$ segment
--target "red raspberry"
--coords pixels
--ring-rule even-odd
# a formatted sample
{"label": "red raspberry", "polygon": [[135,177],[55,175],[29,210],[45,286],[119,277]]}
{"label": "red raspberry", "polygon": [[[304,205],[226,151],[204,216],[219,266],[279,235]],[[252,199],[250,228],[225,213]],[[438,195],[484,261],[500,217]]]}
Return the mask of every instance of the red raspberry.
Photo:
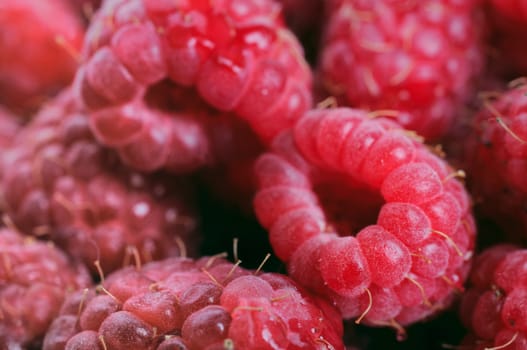
{"label": "red raspberry", "polygon": [[0,105],[0,148],[1,152],[11,145],[13,139],[18,132],[20,128],[20,124],[17,117],[16,117],[6,109]]}
{"label": "red raspberry", "polygon": [[[77,86],[84,102],[90,109],[91,124],[98,139],[104,144],[117,148],[127,163],[141,170],[168,168],[174,171],[193,170],[206,164],[212,147],[204,125],[222,111],[232,113],[235,118],[245,120],[264,141],[269,140],[281,130],[292,125],[311,104],[311,73],[302,56],[302,49],[294,37],[282,24],[279,4],[269,0],[209,0],[171,2],[155,0],[111,0],[105,2],[89,28],[84,48],[85,63],[77,75]],[[178,91],[185,87],[193,97],[179,99],[169,107],[150,98],[161,91],[168,96],[174,88]],[[203,99],[205,107],[195,107],[194,100]]]}
{"label": "red raspberry", "polygon": [[207,257],[195,261],[183,258],[171,258],[163,261],[153,262],[136,268],[130,267],[114,272],[99,287],[83,294],[78,293],[65,302],[62,313],[51,326],[44,341],[43,350],[78,349],[79,344],[84,343],[83,349],[191,349],[195,350],[232,349],[291,349],[344,349],[341,338],[343,330],[340,314],[325,301],[308,293],[285,276],[273,273],[254,273],[217,257]]}
{"label": "red raspberry", "polygon": [[7,109],[0,105],[0,152],[4,152],[12,143],[14,138],[21,128],[20,119],[13,114]]}
{"label": "red raspberry", "polygon": [[525,173],[527,166],[527,84],[520,83],[516,86],[512,85],[510,89],[498,95],[493,94],[491,98],[485,98],[481,109],[474,118],[473,125],[470,136],[466,142],[465,162],[468,176],[467,181],[481,214],[496,221],[509,233],[511,239],[526,239],[527,215],[525,208],[527,201],[527,186],[525,180]]}
{"label": "red raspberry", "polygon": [[0,230],[0,254],[2,261],[0,265],[0,343],[3,349],[21,349],[39,345],[48,327],[59,312],[60,307],[66,296],[73,291],[90,285],[91,281],[88,273],[84,266],[69,260],[66,255],[51,244],[38,241],[32,238],[25,237],[15,231],[4,228]]}
{"label": "red raspberry", "polygon": [[365,111],[346,108],[315,110],[306,113],[291,132],[285,133],[275,139],[272,151],[260,157],[255,166],[260,188],[254,199],[255,210],[262,225],[268,229],[271,243],[277,256],[287,263],[290,275],[304,285],[324,294],[338,304],[345,318],[359,317],[370,325],[407,325],[422,319],[449,305],[455,289],[463,283],[473,250],[475,230],[468,197],[461,183],[455,179],[456,173],[441,159],[391,121],[383,118],[372,119]]}
{"label": "red raspberry", "polygon": [[515,246],[502,244],[487,249],[476,258],[469,278],[470,286],[463,296],[460,308],[460,314],[465,326],[472,332],[464,341],[464,348],[471,349],[527,349],[527,309],[525,305],[527,298],[527,250]]}
{"label": "red raspberry", "polygon": [[495,49],[493,52],[495,61],[490,65],[491,69],[503,72],[511,77],[515,77],[527,74],[527,47],[525,44],[525,38],[527,35],[527,3],[522,0],[486,0],[486,10],[491,26],[491,43]]}
{"label": "red raspberry", "polygon": [[77,66],[75,55],[80,49],[83,37],[82,23],[70,8],[61,0],[34,1],[30,0],[13,1],[9,0],[0,0],[0,102],[18,113],[26,113],[37,108],[44,101],[57,92],[71,81]]}
{"label": "red raspberry", "polygon": [[113,152],[102,147],[95,140],[90,131],[87,118],[72,99],[68,90],[43,109],[29,125],[18,135],[12,148],[5,155],[3,188],[7,214],[15,225],[27,234],[46,235],[74,256],[78,257],[94,269],[93,262],[99,259],[105,272],[121,267],[124,260],[137,253],[142,260],[157,259],[179,253],[183,242],[190,254],[195,254],[197,247],[196,222],[191,206],[191,199],[187,183],[179,179],[158,174],[147,177],[123,167]]}
{"label": "red raspberry", "polygon": [[[4,108],[0,104],[0,154],[4,154],[4,153],[11,145],[15,136],[21,128],[18,118],[11,114],[8,110]],[[2,162],[0,160],[0,180],[2,177],[4,171]]]}
{"label": "red raspberry", "polygon": [[472,94],[471,83],[482,68],[483,54],[477,29],[479,25],[474,15],[475,0],[459,0],[438,1],[434,0],[404,1],[381,0],[377,1],[353,0],[335,0],[330,7],[329,22],[326,29],[320,61],[320,80],[329,93],[342,99],[344,104],[371,109],[393,109],[398,111],[393,117],[402,125],[417,132],[427,138],[437,138],[445,133],[454,119],[461,104]]}

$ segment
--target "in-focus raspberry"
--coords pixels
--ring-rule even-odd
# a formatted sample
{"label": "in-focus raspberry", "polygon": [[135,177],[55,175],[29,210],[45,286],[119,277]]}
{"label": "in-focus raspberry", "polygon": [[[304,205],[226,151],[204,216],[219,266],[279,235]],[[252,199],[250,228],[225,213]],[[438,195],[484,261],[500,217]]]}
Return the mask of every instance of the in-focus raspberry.
{"label": "in-focus raspberry", "polygon": [[219,257],[205,257],[198,260],[183,258],[173,258],[119,270],[110,275],[101,285],[86,292],[81,291],[65,301],[61,314],[49,329],[44,342],[43,350],[75,349],[81,344],[90,349],[190,349],[196,350],[231,349],[328,349],[343,350],[342,337],[343,329],[340,314],[324,300],[307,292],[286,276],[273,273],[260,273],[246,270]]}
{"label": "in-focus raspberry", "polygon": [[345,318],[354,318],[369,325],[401,327],[422,320],[449,306],[466,277],[474,247],[475,230],[468,194],[456,177],[457,173],[417,139],[387,118],[372,118],[365,111],[347,108],[310,110],[292,129],[276,138],[270,151],[259,158],[255,167],[260,186],[254,201],[255,210],[262,225],[269,230],[269,239],[276,255],[287,264],[290,275],[303,285],[323,294],[338,305]]}
{"label": "in-focus raspberry", "polygon": [[[84,63],[78,73],[76,84],[84,104],[89,108],[91,125],[99,141],[117,150],[126,163],[137,169],[149,171],[164,168],[177,172],[193,171],[214,161],[214,148],[207,133],[208,120],[216,120],[218,114],[230,114],[232,118],[247,122],[262,141],[267,142],[279,132],[293,124],[311,105],[311,72],[303,57],[303,51],[293,34],[283,25],[279,4],[269,0],[224,0],[169,3],[165,1],[137,0],[113,0],[105,2],[94,18],[88,31],[83,53]],[[173,90],[186,89],[191,96],[171,107],[149,98],[160,85],[165,85],[165,95],[171,95]],[[194,100],[202,100],[197,108],[188,105]]]}

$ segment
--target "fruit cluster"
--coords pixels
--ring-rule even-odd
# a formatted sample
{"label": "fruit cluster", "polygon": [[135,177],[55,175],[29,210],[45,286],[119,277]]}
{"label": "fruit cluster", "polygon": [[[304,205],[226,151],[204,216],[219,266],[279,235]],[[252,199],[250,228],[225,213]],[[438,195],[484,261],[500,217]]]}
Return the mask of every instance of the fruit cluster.
{"label": "fruit cluster", "polygon": [[527,77],[527,8],[523,0],[78,0],[18,1],[0,0],[0,291],[0,349],[59,350],[285,350],[458,349],[527,350]]}

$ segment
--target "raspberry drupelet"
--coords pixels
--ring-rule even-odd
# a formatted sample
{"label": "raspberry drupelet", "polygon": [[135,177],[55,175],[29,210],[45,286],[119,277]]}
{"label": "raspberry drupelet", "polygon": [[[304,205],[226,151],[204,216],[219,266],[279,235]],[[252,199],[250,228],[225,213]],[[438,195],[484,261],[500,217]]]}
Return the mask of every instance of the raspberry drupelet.
{"label": "raspberry drupelet", "polygon": [[122,266],[123,262],[135,255],[146,261],[184,253],[195,255],[198,247],[197,219],[193,207],[193,195],[187,182],[174,176],[159,174],[144,175],[124,167],[114,152],[99,145],[90,131],[87,118],[67,90],[44,107],[30,124],[26,126],[17,136],[12,147],[3,154],[4,175],[2,182],[4,209],[11,222],[24,233],[49,238],[72,255],[80,258],[94,270],[94,261],[99,261],[103,270],[109,272]]}
{"label": "raspberry drupelet", "polygon": [[357,109],[337,108],[307,112],[291,131],[283,133],[276,138],[270,151],[259,158],[255,170],[260,186],[254,200],[255,211],[262,225],[269,230],[269,238],[275,254],[287,264],[289,274],[300,283],[326,296],[338,304],[345,318],[358,318],[357,322],[373,325],[404,326],[423,319],[448,306],[465,279],[474,246],[475,229],[467,193],[457,178],[458,174],[417,139],[392,121]]}
{"label": "raspberry drupelet", "polygon": [[330,94],[337,97],[342,105],[376,110],[381,109],[397,110],[395,119],[406,128],[413,130],[428,139],[436,139],[446,133],[464,102],[473,95],[475,77],[480,73],[483,67],[483,51],[479,31],[479,19],[475,14],[476,4],[475,0],[449,1],[426,0],[422,1],[404,1],[382,0],[377,1],[355,0],[328,0],[329,19],[323,37],[317,78]]}
{"label": "raspberry drupelet", "polygon": [[20,116],[26,116],[37,110],[39,106],[51,96],[55,94],[72,81],[78,64],[77,59],[82,43],[84,31],[80,17],[62,0],[33,1],[29,0],[12,1],[8,0],[0,0],[0,104],[4,104]]}
{"label": "raspberry drupelet", "polygon": [[286,276],[274,273],[262,273],[246,270],[217,256],[193,260],[186,258],[171,258],[117,271],[106,278],[99,287],[79,292],[64,302],[62,313],[49,329],[44,341],[44,350],[81,349],[143,350],[147,349],[216,350],[328,349],[343,350],[342,338],[343,328],[340,315],[328,302],[307,292]]}
{"label": "raspberry drupelet", "polygon": [[[0,152],[4,152],[12,143],[14,138],[21,129],[21,119],[12,113],[7,109],[0,105]],[[1,175],[1,169],[0,171],[0,177]]]}
{"label": "raspberry drupelet", "polygon": [[476,208],[481,216],[494,220],[508,234],[508,238],[517,242],[521,242],[527,239],[525,232],[527,228],[527,214],[524,209],[527,202],[527,187],[525,179],[525,173],[527,165],[527,85],[523,78],[512,82],[507,90],[488,94],[483,98],[481,108],[476,114],[472,123],[473,127],[465,142],[465,152],[463,161],[467,166],[467,184],[475,200]]}
{"label": "raspberry drupelet", "polygon": [[66,297],[78,289],[90,286],[91,280],[88,272],[83,265],[70,259],[61,251],[49,243],[39,241],[10,229],[2,228],[0,232],[0,254],[2,261],[0,265],[0,343],[3,349],[25,349],[39,346],[47,329],[53,320],[59,313],[61,305]]}
{"label": "raspberry drupelet", "polygon": [[475,258],[474,265],[469,278],[469,286],[463,296],[459,311],[461,319],[469,331],[460,348],[477,350],[490,349],[519,350],[527,348],[527,310],[525,305],[527,298],[527,250],[508,244],[499,244],[486,249]]}
{"label": "raspberry drupelet", "polygon": [[[263,142],[267,142],[280,131],[292,125],[312,104],[311,87],[311,72],[303,57],[302,48],[294,36],[283,24],[279,4],[269,0],[206,0],[169,2],[157,0],[111,0],[105,2],[95,16],[87,33],[83,53],[84,63],[77,74],[76,85],[84,104],[88,107],[92,128],[100,142],[116,149],[127,164],[137,169],[149,171],[164,168],[177,172],[192,171],[209,163],[214,148],[207,135],[207,123],[219,114],[226,113],[249,124]],[[196,95],[167,106],[152,98],[154,90],[162,90],[168,95],[172,89],[186,89],[190,95]],[[197,99],[202,100],[197,112],[189,103]]]}

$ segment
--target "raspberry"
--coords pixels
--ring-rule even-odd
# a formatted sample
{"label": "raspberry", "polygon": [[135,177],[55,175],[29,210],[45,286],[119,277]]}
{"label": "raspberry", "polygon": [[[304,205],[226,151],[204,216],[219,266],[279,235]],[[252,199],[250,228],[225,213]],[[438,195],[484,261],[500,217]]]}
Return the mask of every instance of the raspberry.
{"label": "raspberry", "polygon": [[465,149],[464,161],[467,166],[467,182],[472,193],[475,198],[480,215],[495,220],[509,234],[509,238],[513,240],[521,240],[526,238],[525,231],[527,227],[527,214],[524,209],[527,198],[527,187],[524,180],[524,174],[527,167],[527,96],[527,85],[521,83],[516,86],[512,85],[508,90],[501,93],[495,98],[484,100],[482,108],[476,115],[472,123],[473,127],[469,136]]}
{"label": "raspberry", "polygon": [[371,325],[407,325],[423,319],[448,306],[467,273],[474,244],[475,229],[467,193],[445,161],[432,154],[419,140],[412,138],[396,124],[385,118],[372,119],[362,110],[345,108],[307,112],[291,132],[285,132],[275,139],[271,151],[261,156],[255,165],[260,188],[254,199],[255,211],[262,225],[269,230],[269,238],[275,254],[287,264],[290,275],[302,284],[328,297],[338,305],[345,318],[355,318]]}
{"label": "raspberry", "polygon": [[392,109],[396,111],[393,117],[404,127],[415,131],[427,138],[436,138],[445,134],[461,106],[472,95],[472,82],[482,69],[483,55],[478,29],[479,23],[474,15],[475,1],[431,1],[401,2],[386,0],[371,2],[359,0],[341,0],[332,2],[329,8],[329,19],[324,37],[319,66],[320,80],[329,93],[341,99],[344,104],[369,109]]}
{"label": "raspberry", "polygon": [[486,2],[486,13],[490,23],[490,39],[491,43],[494,47],[494,61],[491,65],[492,69],[496,70],[505,74],[513,78],[518,76],[527,74],[527,50],[524,43],[524,39],[527,34],[527,7],[524,1],[520,0],[490,0]]}
{"label": "raspberry", "polygon": [[67,85],[73,78],[77,65],[74,55],[80,50],[83,38],[83,30],[81,21],[67,5],[61,0],[40,1],[36,3],[30,0],[13,1],[7,0],[0,0],[0,102],[20,114],[25,114],[37,109],[41,103]]}
{"label": "raspberry", "polygon": [[20,128],[20,124],[17,117],[16,117],[6,109],[0,106],[0,148],[2,151],[9,146],[12,142],[12,140]]}
{"label": "raspberry", "polygon": [[113,151],[105,149],[96,142],[88,127],[88,119],[72,98],[70,92],[66,91],[44,108],[23,130],[17,137],[12,148],[5,154],[3,186],[6,213],[14,224],[25,233],[39,236],[46,235],[60,246],[93,268],[93,262],[99,260],[104,271],[108,272],[119,267],[128,259],[136,255],[146,261],[180,253],[184,243],[188,254],[196,254],[198,240],[189,184],[181,179],[160,174],[147,176],[131,171],[122,165]]}
{"label": "raspberry", "polygon": [[478,345],[494,349],[524,349],[527,345],[527,315],[525,305],[527,294],[526,286],[527,278],[527,250],[508,244],[499,244],[484,250],[475,260],[473,268],[469,278],[470,285],[463,297],[460,307],[461,318],[470,332],[464,341],[467,349],[479,349]]}
{"label": "raspberry", "polygon": [[[164,168],[178,172],[194,170],[208,164],[213,148],[208,137],[205,124],[223,114],[247,122],[263,141],[268,141],[281,130],[292,125],[311,104],[311,71],[302,57],[302,49],[294,37],[282,24],[279,5],[270,0],[224,0],[170,3],[165,1],[139,0],[113,0],[105,2],[95,17],[88,31],[83,54],[85,63],[77,74],[76,84],[83,101],[90,110],[91,125],[99,141],[117,149],[128,164],[137,169],[149,171]],[[186,90],[186,96],[167,105],[151,98],[161,92],[168,97],[168,101],[174,101],[173,91]]]}
{"label": "raspberry", "polygon": [[[0,152],[3,153],[12,143],[15,136],[21,128],[18,118],[11,113],[0,105]],[[0,162],[0,178],[2,177],[3,171],[2,162]]]}
{"label": "raspberry", "polygon": [[49,329],[44,341],[44,350],[73,349],[82,342],[89,344],[91,349],[305,349],[325,348],[330,349],[344,349],[341,338],[343,330],[340,315],[325,301],[307,292],[287,277],[279,274],[251,272],[218,257],[207,257],[196,260],[177,257],[149,263],[142,266],[124,268],[113,273],[99,287],[83,292],[78,292],[65,301],[61,314]]}
{"label": "raspberry", "polygon": [[0,343],[10,349],[25,349],[31,346],[37,346],[41,341],[48,327],[59,312],[60,307],[65,298],[73,291],[90,285],[91,281],[88,273],[84,266],[68,259],[65,254],[50,244],[38,241],[24,236],[13,230],[2,228],[0,232],[0,253],[2,257],[2,263],[0,269],[0,312],[2,316],[0,320]]}

